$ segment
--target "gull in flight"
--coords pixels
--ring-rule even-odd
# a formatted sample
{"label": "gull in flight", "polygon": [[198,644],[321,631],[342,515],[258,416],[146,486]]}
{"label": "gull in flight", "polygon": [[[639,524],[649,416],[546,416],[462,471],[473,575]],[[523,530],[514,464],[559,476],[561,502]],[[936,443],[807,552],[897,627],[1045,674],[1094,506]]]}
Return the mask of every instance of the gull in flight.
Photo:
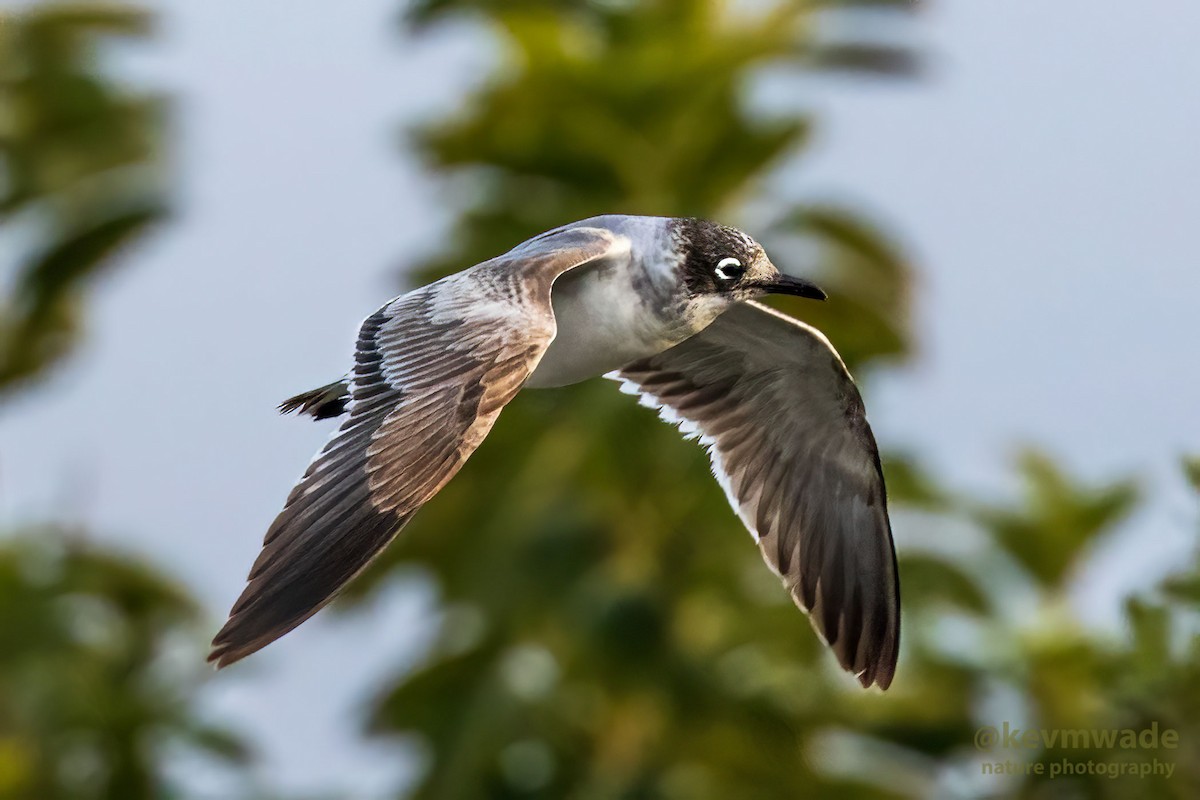
{"label": "gull in flight", "polygon": [[818,330],[754,301],[770,293],[825,299],[815,284],[780,273],[754,239],[736,229],[697,219],[606,215],[577,222],[531,238],[503,255],[399,296],[368,317],[360,327],[352,371],[347,378],[288,400],[280,408],[322,418],[343,417],[339,429],[311,463],[266,533],[261,552],[208,658],[220,667],[236,662],[292,630],[330,601],[458,471],[487,435],[504,406],[523,388],[563,386],[603,375],[708,447],[714,474],[765,559],[838,659],[864,686],[888,687],[894,675],[899,645],[899,584],[879,456],[859,392],[834,348]]}

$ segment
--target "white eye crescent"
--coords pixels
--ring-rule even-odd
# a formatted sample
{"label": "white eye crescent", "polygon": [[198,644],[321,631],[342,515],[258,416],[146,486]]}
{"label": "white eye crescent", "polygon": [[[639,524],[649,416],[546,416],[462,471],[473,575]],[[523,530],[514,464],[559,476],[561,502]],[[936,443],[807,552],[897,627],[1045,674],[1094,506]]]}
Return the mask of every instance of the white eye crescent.
{"label": "white eye crescent", "polygon": [[718,278],[725,281],[734,280],[740,277],[744,274],[745,270],[739,259],[732,257],[725,257],[716,266],[715,273]]}

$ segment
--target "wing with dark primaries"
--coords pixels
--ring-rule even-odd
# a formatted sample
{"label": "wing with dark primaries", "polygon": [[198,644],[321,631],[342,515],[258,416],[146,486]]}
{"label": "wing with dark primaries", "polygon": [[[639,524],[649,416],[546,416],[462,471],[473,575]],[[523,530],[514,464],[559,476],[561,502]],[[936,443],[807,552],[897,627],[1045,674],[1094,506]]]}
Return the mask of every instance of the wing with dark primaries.
{"label": "wing with dark primaries", "polygon": [[660,354],[636,362],[609,376],[623,381],[666,418],[708,445],[715,473],[733,507],[757,541],[764,556],[845,668],[855,674],[863,686],[888,687],[895,672],[899,642],[899,585],[878,451],[857,388],[831,345],[817,330],[756,303],[734,305],[700,334]]}
{"label": "wing with dark primaries", "polygon": [[508,254],[395,299],[366,320],[360,329],[349,387],[348,417],[309,467],[266,534],[261,552],[250,572],[247,585],[214,641],[209,660],[223,668],[282,636],[320,609],[391,541],[414,513],[450,480],[486,436],[500,412],[532,372],[556,332],[549,294],[553,282],[561,273],[628,247],[626,240],[602,229],[574,228],[525,244]]}

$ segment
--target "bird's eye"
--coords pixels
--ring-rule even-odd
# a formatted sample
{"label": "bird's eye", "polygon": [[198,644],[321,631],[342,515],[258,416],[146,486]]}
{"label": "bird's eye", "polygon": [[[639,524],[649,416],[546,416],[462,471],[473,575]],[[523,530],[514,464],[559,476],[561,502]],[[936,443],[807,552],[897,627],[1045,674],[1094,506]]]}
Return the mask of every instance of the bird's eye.
{"label": "bird's eye", "polygon": [[715,274],[718,279],[724,281],[734,281],[741,277],[746,271],[739,260],[733,257],[726,257],[718,263],[715,270]]}

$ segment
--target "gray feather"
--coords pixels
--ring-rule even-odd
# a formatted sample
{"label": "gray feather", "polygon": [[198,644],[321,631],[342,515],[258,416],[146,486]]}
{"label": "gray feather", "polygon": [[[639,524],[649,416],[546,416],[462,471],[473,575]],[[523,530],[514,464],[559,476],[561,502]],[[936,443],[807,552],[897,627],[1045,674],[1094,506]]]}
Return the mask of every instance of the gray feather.
{"label": "gray feather", "polygon": [[[209,660],[224,668],[287,633],[323,607],[395,537],[416,511],[454,476],[487,434],[504,405],[517,393],[556,333],[549,293],[554,280],[563,272],[604,256],[618,241],[604,230],[575,228],[421,288],[390,302],[365,321],[358,336],[355,367],[348,384],[347,418],[292,491],[285,506],[268,531],[246,587],[214,641]],[[329,407],[338,383],[297,397],[295,407],[304,410]]]}

